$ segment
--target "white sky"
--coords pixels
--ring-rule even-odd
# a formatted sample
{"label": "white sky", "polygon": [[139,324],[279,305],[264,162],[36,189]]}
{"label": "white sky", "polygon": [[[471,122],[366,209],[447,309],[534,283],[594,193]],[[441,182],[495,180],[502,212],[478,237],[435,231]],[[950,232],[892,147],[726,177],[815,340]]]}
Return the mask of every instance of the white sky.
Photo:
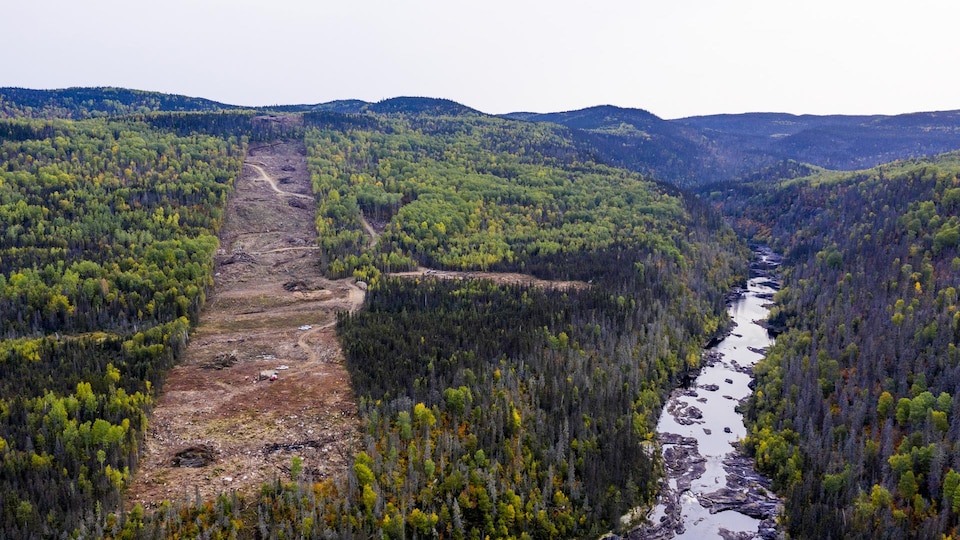
{"label": "white sky", "polygon": [[0,86],[59,88],[74,86],[116,86],[197,96],[237,105],[297,104],[356,98],[371,101],[404,95],[448,98],[489,113],[520,111],[552,112],[605,104],[646,109],[664,118],[705,114],[762,111],[822,114],[889,114],[960,108],[960,2],[953,0],[597,0],[576,2],[571,0],[315,0],[13,0],[0,10]]}

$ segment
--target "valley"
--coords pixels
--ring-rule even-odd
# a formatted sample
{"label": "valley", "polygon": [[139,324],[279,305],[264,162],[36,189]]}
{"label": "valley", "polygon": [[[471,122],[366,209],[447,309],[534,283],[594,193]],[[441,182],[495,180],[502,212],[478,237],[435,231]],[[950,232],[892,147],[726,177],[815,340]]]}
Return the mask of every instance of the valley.
{"label": "valley", "polygon": [[[643,110],[603,106],[558,113],[489,115],[449,100],[411,97],[249,109],[183,96],[110,89],[0,90],[0,536],[14,538],[426,538],[773,537],[772,514],[782,501],[778,530],[796,538],[960,538],[960,352],[960,115],[950,111],[891,116],[729,115],[663,120]],[[777,291],[749,276],[750,248],[761,243],[784,255]],[[746,300],[728,305],[732,292],[750,284]],[[765,522],[725,512],[734,506]],[[735,439],[743,456],[726,455]]]}

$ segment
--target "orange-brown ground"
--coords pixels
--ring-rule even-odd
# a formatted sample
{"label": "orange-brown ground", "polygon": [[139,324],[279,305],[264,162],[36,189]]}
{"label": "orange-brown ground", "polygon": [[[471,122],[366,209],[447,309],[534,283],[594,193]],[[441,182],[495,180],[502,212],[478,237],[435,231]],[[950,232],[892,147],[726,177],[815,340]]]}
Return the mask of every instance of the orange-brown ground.
{"label": "orange-brown ground", "polygon": [[[303,458],[303,469],[317,479],[344,471],[359,440],[357,408],[333,327],[336,311],[357,309],[365,294],[350,280],[330,281],[320,275],[314,225],[315,207],[302,143],[290,142],[252,148],[227,210],[218,256],[215,286],[181,364],[170,371],[151,416],[142,461],[127,493],[128,505],[142,503],[148,508],[165,499],[193,498],[196,489],[204,499],[231,488],[248,493],[277,477],[289,478],[289,468],[294,455]],[[177,453],[197,446],[212,452],[213,462],[201,467],[175,467]],[[277,381],[257,380],[264,370],[276,370]]]}

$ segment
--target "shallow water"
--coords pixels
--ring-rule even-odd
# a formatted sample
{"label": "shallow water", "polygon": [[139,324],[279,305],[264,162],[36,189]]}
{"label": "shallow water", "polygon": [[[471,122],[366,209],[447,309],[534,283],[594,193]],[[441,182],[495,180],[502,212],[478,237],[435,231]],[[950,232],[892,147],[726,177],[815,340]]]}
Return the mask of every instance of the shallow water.
{"label": "shallow water", "polygon": [[[691,481],[690,488],[679,495],[684,532],[673,537],[697,539],[721,538],[720,528],[735,532],[757,533],[760,520],[731,510],[711,514],[700,503],[696,497],[714,492],[726,485],[726,471],[722,462],[723,457],[735,450],[732,444],[747,435],[742,416],[734,410],[740,400],[750,395],[750,376],[737,370],[736,366],[743,368],[751,367],[764,356],[757,351],[768,347],[773,343],[766,330],[754,321],[766,320],[769,310],[764,306],[770,303],[769,295],[776,291],[769,286],[769,277],[750,278],[745,295],[729,304],[728,311],[734,323],[732,333],[707,352],[714,351],[722,356],[714,365],[704,367],[692,386],[674,392],[669,399],[659,420],[657,430],[659,434],[669,433],[696,438],[700,454],[704,459],[705,472]],[[690,425],[679,423],[671,411],[693,406],[703,414],[700,419],[683,414],[678,415]],[[656,524],[664,513],[663,504],[656,507],[649,519]],[[671,476],[669,482],[670,488],[676,488],[677,480]],[[710,385],[716,385],[719,389],[709,390]],[[667,450],[671,445],[664,444],[662,449]]]}

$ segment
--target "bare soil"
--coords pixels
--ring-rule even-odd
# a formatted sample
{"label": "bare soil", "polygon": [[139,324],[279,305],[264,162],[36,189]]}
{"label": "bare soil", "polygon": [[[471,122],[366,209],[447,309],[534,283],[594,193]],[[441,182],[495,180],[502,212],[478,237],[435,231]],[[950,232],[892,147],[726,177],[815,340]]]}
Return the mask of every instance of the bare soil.
{"label": "bare soil", "polygon": [[[218,254],[215,285],[181,364],[170,371],[151,416],[139,469],[126,492],[129,507],[139,502],[149,509],[162,501],[195,496],[196,491],[205,499],[232,489],[248,493],[278,477],[289,479],[293,456],[303,459],[303,470],[318,479],[344,472],[360,439],[357,407],[334,328],[337,311],[358,309],[365,296],[352,280],[329,281],[320,274],[314,224],[315,206],[302,142],[282,142],[250,149],[243,172],[229,201]],[[260,380],[263,372],[276,374],[276,380]]]}

